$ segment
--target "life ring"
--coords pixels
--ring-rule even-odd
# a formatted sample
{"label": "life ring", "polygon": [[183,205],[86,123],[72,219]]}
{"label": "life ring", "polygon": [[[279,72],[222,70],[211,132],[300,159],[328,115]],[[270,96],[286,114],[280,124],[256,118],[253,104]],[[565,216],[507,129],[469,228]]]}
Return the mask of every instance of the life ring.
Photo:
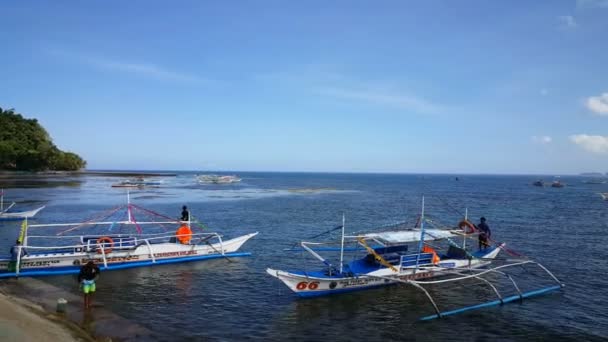
{"label": "life ring", "polygon": [[469,221],[465,219],[464,221],[459,222],[458,227],[463,230],[465,234],[469,234],[474,233],[477,229],[474,224]]}
{"label": "life ring", "polygon": [[103,254],[108,254],[112,252],[112,248],[114,244],[113,239],[107,236],[105,236],[98,239],[97,239],[96,243],[105,247],[109,245],[109,247],[107,248],[98,248],[97,252],[101,254],[103,249]]}

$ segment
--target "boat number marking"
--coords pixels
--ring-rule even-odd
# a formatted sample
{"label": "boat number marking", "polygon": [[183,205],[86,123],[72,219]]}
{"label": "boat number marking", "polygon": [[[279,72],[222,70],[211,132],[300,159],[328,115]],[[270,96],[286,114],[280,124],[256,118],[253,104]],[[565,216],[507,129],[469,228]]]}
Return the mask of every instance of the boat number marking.
{"label": "boat number marking", "polygon": [[319,284],[319,282],[318,281],[308,282],[302,281],[304,282],[300,282],[296,285],[296,289],[301,290],[309,289],[310,290],[315,290],[318,288]]}

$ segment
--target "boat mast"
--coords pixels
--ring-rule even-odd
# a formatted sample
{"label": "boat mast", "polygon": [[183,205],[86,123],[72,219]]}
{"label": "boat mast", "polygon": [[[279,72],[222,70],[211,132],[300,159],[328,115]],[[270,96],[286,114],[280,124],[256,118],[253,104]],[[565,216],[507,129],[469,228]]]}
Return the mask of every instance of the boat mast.
{"label": "boat mast", "polygon": [[3,196],[4,194],[3,189],[0,189],[0,212],[1,214],[4,210],[3,209]]}
{"label": "boat mast", "polygon": [[[463,245],[462,249],[466,251],[466,238],[467,240],[466,234],[466,229],[465,231],[463,235]],[[465,208],[465,215],[464,220],[467,221],[468,221],[468,208]],[[465,225],[465,230],[466,228],[466,226]]]}
{"label": "boat mast", "polygon": [[128,222],[131,223],[132,221],[131,212],[130,195],[128,188],[127,190],[127,206]]}
{"label": "boat mast", "polygon": [[340,264],[339,271],[341,275],[343,271],[343,261],[344,249],[345,229],[345,215],[343,212],[342,225],[341,243],[340,258]]}
{"label": "boat mast", "polygon": [[419,261],[420,257],[420,253],[422,252],[424,241],[424,236],[425,232],[424,225],[425,220],[424,217],[424,212],[425,206],[424,195],[422,198],[422,206],[420,223],[421,231],[420,239],[418,247],[418,252],[416,258],[416,264],[415,268],[414,273],[418,270]]}

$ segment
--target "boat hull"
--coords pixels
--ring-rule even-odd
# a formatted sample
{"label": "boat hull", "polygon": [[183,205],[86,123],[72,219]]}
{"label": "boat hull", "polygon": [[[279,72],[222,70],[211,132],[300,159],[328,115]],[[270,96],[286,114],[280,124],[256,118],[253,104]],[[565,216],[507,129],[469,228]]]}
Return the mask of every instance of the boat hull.
{"label": "boat hull", "polygon": [[441,261],[435,265],[425,265],[418,268],[406,267],[396,272],[388,268],[383,268],[369,273],[350,276],[346,277],[323,275],[318,272],[309,273],[303,272],[288,272],[268,268],[266,272],[270,275],[279,279],[299,297],[306,298],[363,290],[396,284],[411,280],[418,280],[427,279],[440,276],[445,276],[451,269],[467,267],[468,268],[478,268],[486,266],[491,263],[486,259],[494,259],[501,249],[493,247],[492,251],[486,254],[480,259],[446,259]]}
{"label": "boat hull", "polygon": [[[0,278],[15,277],[55,275],[78,273],[82,264],[92,260],[96,262],[102,270],[111,270],[186,262],[210,259],[249,256],[250,253],[237,252],[242,245],[258,233],[252,233],[219,243],[195,245],[184,245],[176,243],[142,244],[131,250],[116,250],[105,255],[105,262],[102,254],[95,252],[83,252],[83,247],[76,247],[69,251],[62,253],[33,253],[25,256],[21,259],[19,274],[9,271],[9,258],[0,259]],[[221,253],[222,247],[224,253]]]}

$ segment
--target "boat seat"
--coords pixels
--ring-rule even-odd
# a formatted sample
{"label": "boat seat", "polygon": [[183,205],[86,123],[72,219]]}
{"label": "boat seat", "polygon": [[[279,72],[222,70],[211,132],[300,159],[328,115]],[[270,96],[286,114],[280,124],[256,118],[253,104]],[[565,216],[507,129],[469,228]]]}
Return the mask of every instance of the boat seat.
{"label": "boat seat", "polygon": [[446,254],[446,258],[453,259],[466,259],[467,257],[467,252],[461,248],[451,245],[450,245],[448,249]]}

